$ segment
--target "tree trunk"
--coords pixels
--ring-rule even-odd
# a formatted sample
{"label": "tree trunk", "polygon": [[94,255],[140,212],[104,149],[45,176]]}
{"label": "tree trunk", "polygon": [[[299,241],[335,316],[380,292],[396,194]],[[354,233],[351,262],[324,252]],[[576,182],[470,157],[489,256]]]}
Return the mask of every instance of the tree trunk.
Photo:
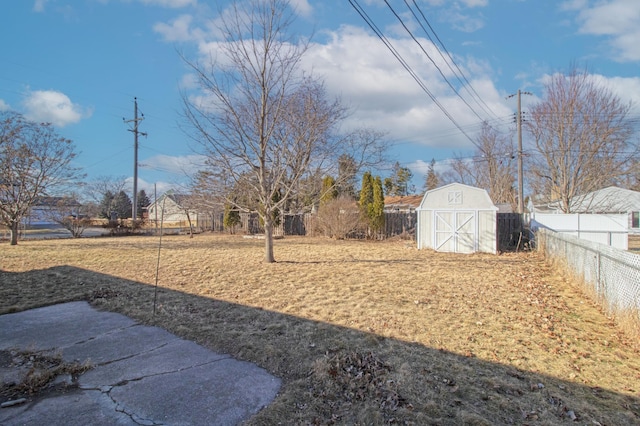
{"label": "tree trunk", "polygon": [[265,263],[274,263],[275,261],[273,250],[273,223],[270,215],[265,215],[267,216],[264,221],[265,235]]}
{"label": "tree trunk", "polygon": [[18,241],[18,230],[19,224],[16,220],[16,222],[12,222],[10,229],[11,234],[10,245],[17,245]]}
{"label": "tree trunk", "polygon": [[185,211],[189,226],[189,234],[190,238],[193,238],[193,227],[192,223],[188,209],[186,210]]}

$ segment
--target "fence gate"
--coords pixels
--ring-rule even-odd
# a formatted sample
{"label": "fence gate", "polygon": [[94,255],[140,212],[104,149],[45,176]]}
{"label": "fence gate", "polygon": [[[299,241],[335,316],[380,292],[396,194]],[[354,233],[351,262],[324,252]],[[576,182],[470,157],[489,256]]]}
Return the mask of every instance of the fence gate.
{"label": "fence gate", "polygon": [[471,211],[434,211],[435,224],[434,233],[435,242],[434,247],[436,251],[463,253],[473,253],[475,250],[477,236],[475,212]]}

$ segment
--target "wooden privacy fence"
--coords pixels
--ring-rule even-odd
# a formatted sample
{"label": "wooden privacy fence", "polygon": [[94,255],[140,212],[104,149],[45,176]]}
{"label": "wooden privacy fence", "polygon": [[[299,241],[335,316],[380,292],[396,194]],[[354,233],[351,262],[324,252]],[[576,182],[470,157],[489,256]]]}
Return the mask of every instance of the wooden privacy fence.
{"label": "wooden privacy fence", "polygon": [[497,213],[497,247],[499,251],[507,251],[521,249],[529,245],[529,232],[523,215],[516,213]]}
{"label": "wooden privacy fence", "polygon": [[[498,251],[516,250],[519,240],[522,246],[529,240],[523,216],[516,213],[497,213]],[[415,240],[417,221],[417,213],[385,212],[384,238],[389,238],[397,236],[403,236]],[[313,220],[315,215],[310,213],[302,214],[288,214],[284,215],[279,226],[274,229],[274,236],[295,235],[314,235]],[[259,234],[264,232],[264,228],[260,222],[257,213],[240,213],[241,223],[238,231],[249,234]],[[364,233],[356,234],[364,237]],[[519,238],[522,231],[522,239]]]}
{"label": "wooden privacy fence", "polygon": [[385,213],[385,230],[384,234],[385,238],[388,238],[396,236],[406,236],[415,239],[417,222],[417,213],[414,212],[410,213],[391,212],[393,213]]}

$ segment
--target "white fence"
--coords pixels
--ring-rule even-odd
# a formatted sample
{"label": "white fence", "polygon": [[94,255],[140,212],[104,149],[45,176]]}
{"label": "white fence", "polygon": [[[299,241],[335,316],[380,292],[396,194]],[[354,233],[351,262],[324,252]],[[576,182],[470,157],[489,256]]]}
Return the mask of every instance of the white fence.
{"label": "white fence", "polygon": [[590,287],[601,305],[611,313],[623,311],[628,311],[637,314],[640,320],[640,255],[621,250],[568,235],[554,232],[541,228],[536,234],[536,242],[538,249],[543,251],[547,258],[564,261],[572,273],[583,278],[586,286]]}
{"label": "white fence", "polygon": [[628,216],[625,214],[559,214],[537,213],[531,214],[531,230],[535,232],[539,229],[548,229],[552,231],[575,236],[582,239],[608,245],[623,250],[628,250]]}

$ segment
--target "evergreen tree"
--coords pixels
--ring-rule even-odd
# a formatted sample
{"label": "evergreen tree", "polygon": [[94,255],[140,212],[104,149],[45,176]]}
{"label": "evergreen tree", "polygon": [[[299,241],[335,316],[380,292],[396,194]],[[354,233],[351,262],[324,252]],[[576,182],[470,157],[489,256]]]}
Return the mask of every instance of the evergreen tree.
{"label": "evergreen tree", "polygon": [[336,186],[336,180],[331,176],[327,176],[323,178],[322,185],[322,191],[321,193],[320,204],[323,205],[332,200],[336,199],[338,196],[338,190]]}
{"label": "evergreen tree", "polygon": [[381,178],[379,176],[373,177],[369,171],[363,174],[362,186],[359,203],[362,212],[368,223],[371,232],[378,233],[384,228],[385,219],[384,214],[384,192]]}
{"label": "evergreen tree", "polygon": [[137,201],[137,209],[138,219],[142,219],[144,211],[146,211],[147,207],[151,204],[150,200],[143,189],[138,192]]}
{"label": "evergreen tree", "polygon": [[106,191],[99,205],[99,217],[107,219],[110,219],[114,197],[114,194],[110,191]]}
{"label": "evergreen tree", "polygon": [[360,193],[359,204],[364,214],[368,217],[368,211],[369,207],[373,202],[373,178],[370,172],[368,171],[363,174],[362,181],[362,185]]}
{"label": "evergreen tree", "polygon": [[112,203],[112,211],[115,211],[117,214],[119,219],[126,219],[131,218],[132,212],[132,203],[128,195],[124,191],[120,191],[114,196]]}
{"label": "evergreen tree", "polygon": [[240,214],[237,209],[233,209],[231,205],[227,203],[226,205],[225,203],[223,222],[224,227],[229,230],[231,234],[235,233],[235,227],[241,223]]}
{"label": "evergreen tree", "polygon": [[413,177],[413,174],[408,167],[402,167],[398,161],[393,165],[392,176],[385,178],[384,183],[385,193],[390,196],[405,196],[415,189],[411,187],[410,182]]}
{"label": "evergreen tree", "polygon": [[104,219],[111,219],[111,205],[113,202],[113,194],[111,191],[107,191],[102,198],[98,207],[98,216]]}
{"label": "evergreen tree", "polygon": [[424,189],[427,191],[434,189],[438,187],[440,182],[440,179],[438,175],[435,171],[435,167],[436,163],[433,157],[428,167],[427,175],[426,176]]}
{"label": "evergreen tree", "polygon": [[373,181],[372,202],[369,207],[369,215],[370,225],[373,232],[379,233],[383,230],[385,225],[384,204],[384,197],[382,181],[380,177],[377,175]]}

